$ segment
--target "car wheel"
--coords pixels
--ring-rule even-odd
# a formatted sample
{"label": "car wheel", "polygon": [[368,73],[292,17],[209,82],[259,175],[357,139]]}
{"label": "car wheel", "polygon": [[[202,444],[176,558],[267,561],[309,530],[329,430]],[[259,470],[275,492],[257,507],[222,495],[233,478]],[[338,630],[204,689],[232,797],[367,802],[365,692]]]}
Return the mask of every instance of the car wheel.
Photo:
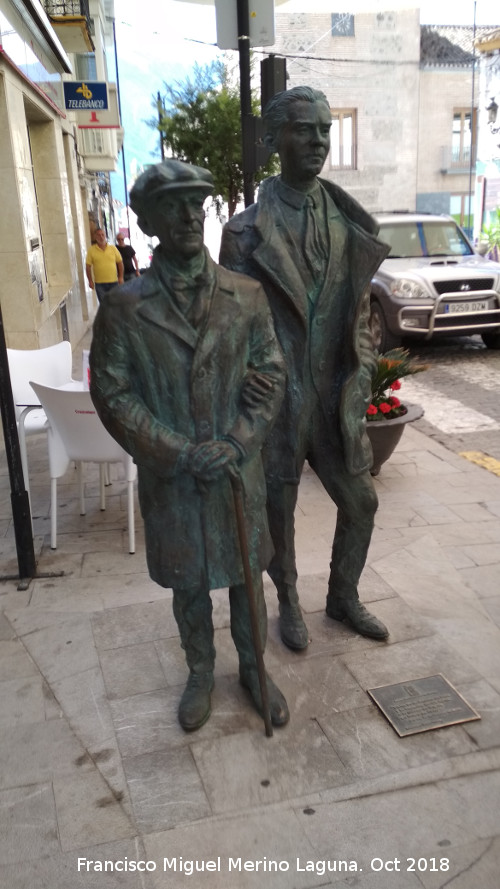
{"label": "car wheel", "polygon": [[500,349],[500,333],[490,333],[486,332],[486,333],[481,334],[482,339],[487,348],[492,349]]}
{"label": "car wheel", "polygon": [[394,349],[401,345],[401,339],[389,331],[383,310],[378,301],[372,301],[370,309],[370,316],[369,325],[372,336],[373,345],[376,350],[381,353]]}

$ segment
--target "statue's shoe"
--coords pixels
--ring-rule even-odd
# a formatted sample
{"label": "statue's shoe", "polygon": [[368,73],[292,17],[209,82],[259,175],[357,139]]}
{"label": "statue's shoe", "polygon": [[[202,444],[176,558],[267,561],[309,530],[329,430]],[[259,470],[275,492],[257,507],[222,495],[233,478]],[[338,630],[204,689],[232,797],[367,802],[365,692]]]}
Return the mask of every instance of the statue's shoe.
{"label": "statue's shoe", "polygon": [[345,620],[361,635],[372,638],[382,640],[386,639],[389,634],[387,627],[379,619],[369,612],[366,608],[357,598],[353,599],[339,598],[328,595],[326,605],[326,613],[330,618],[341,621]]}
{"label": "statue's shoe", "polygon": [[281,638],[285,645],[294,650],[302,650],[308,647],[309,637],[307,627],[303,619],[301,610],[299,604],[285,603],[279,603],[279,621]]}
{"label": "statue's shoe", "polygon": [[214,686],[214,678],[212,672],[195,673],[191,672],[181,699],[178,710],[178,719],[183,729],[188,732],[198,730],[208,719],[211,712],[211,692]]}
{"label": "statue's shoe", "polygon": [[[287,703],[283,695],[266,672],[266,678],[271,721],[274,726],[283,726],[288,723],[290,716]],[[258,713],[262,716],[262,700],[258,675],[257,668],[252,668],[240,669],[240,682],[249,692]]]}

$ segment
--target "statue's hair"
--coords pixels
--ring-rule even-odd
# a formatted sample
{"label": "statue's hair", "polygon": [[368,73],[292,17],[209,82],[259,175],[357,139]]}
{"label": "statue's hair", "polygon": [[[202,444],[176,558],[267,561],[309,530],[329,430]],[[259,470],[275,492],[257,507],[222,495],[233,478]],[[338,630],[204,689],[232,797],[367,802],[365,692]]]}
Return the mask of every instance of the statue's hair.
{"label": "statue's hair", "polygon": [[289,119],[289,107],[299,101],[304,101],[312,103],[321,102],[329,106],[328,99],[323,92],[308,86],[298,86],[288,90],[281,91],[271,98],[266,105],[263,112],[264,134],[264,141],[267,147],[276,150],[280,132]]}

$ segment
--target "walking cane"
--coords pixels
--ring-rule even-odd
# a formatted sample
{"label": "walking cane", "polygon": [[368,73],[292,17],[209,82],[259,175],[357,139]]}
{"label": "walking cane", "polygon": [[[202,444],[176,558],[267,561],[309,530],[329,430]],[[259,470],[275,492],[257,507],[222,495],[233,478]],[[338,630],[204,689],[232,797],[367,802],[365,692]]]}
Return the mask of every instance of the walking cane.
{"label": "walking cane", "polygon": [[267,737],[273,736],[265,669],[262,650],[254,591],[253,586],[248,547],[243,502],[243,489],[241,477],[237,471],[230,471],[230,478],[235,509],[237,530],[243,567],[249,610],[252,635],[262,702],[262,713]]}

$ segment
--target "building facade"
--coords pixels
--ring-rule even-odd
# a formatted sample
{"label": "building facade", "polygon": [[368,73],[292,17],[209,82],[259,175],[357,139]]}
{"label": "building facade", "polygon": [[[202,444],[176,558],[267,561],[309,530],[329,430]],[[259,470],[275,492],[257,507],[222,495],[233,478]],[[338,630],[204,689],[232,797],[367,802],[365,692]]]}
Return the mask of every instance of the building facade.
{"label": "building facade", "polygon": [[[479,56],[479,96],[476,207],[476,221],[475,232],[477,239],[481,241],[481,228],[493,225],[499,226],[500,200],[500,28],[489,30],[479,38],[476,45]],[[497,243],[495,257],[500,260],[500,243]]]}
{"label": "building facade", "polygon": [[[333,117],[331,154],[322,174],[336,181],[371,211],[414,210],[452,214],[466,228],[472,228],[469,212],[470,196],[474,194],[476,126],[479,84],[475,71],[474,28],[421,26],[419,9],[386,12],[310,14],[277,13],[277,41],[272,50],[287,57],[288,87],[306,83],[324,92],[329,100]],[[477,36],[486,29],[477,29]]]}
{"label": "building facade", "polygon": [[[85,283],[85,255],[90,243],[92,227],[103,222],[109,195],[108,171],[116,166],[121,131],[117,120],[111,137],[97,128],[82,128],[77,116],[65,109],[63,81],[88,78],[88,64],[93,60],[94,80],[107,79],[104,46],[114,5],[97,0],[89,7],[87,0],[59,2],[32,0],[0,0],[0,177],[3,211],[0,217],[0,298],[7,345],[13,348],[40,348],[68,338],[75,345],[86,331],[95,311],[95,297]],[[85,60],[87,71],[81,71]]]}

